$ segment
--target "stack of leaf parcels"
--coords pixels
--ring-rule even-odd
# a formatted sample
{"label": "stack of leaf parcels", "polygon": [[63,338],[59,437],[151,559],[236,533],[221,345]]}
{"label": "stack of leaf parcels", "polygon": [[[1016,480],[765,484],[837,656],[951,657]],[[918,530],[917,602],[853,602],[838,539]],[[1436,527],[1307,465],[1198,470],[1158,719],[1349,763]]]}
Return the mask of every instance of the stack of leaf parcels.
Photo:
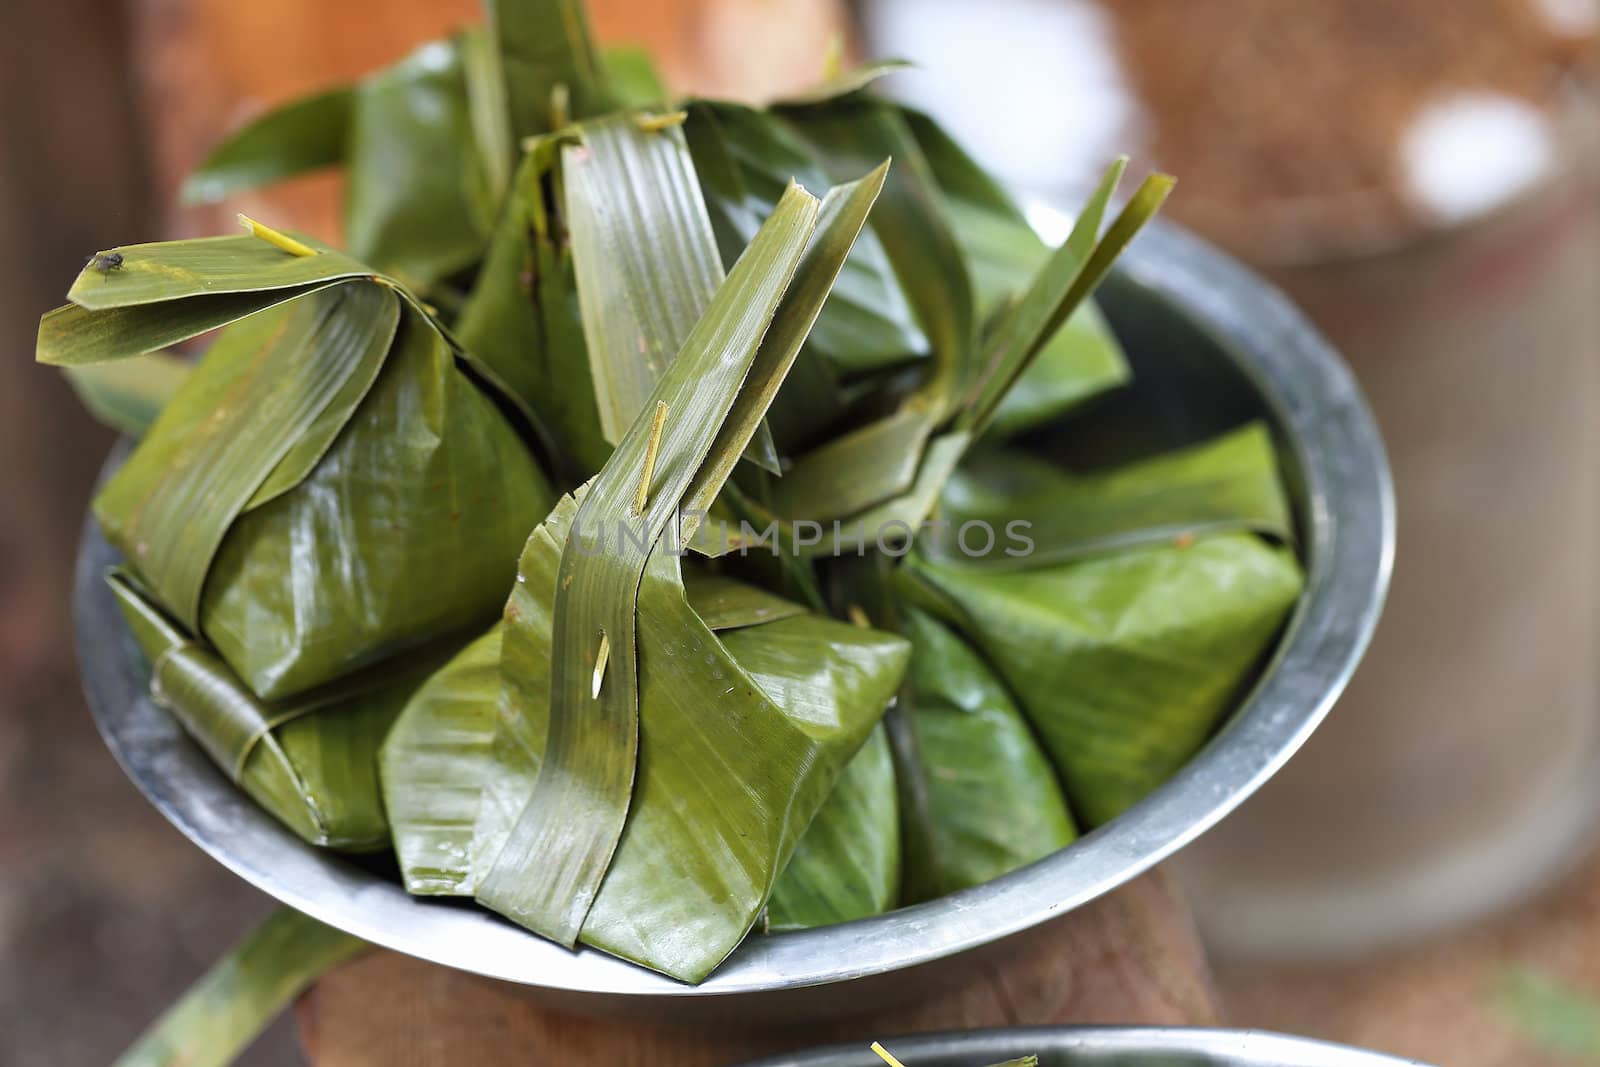
{"label": "stack of leaf parcels", "polygon": [[[187,190],[206,199],[322,165],[346,168],[346,253],[249,222],[242,236],[125,247],[96,258],[40,327],[39,359],[66,367],[93,408],[143,439],[95,499],[98,522],[127,562],[109,577],[151,671],[152,694],[251,796],[310,843],[351,850],[393,848],[412,893],[467,896],[564,945],[584,943],[690,982],[704,979],[756,924],[787,930],[841,921],[973,886],[1044,856],[1135,803],[1189,758],[1223,718],[1296,601],[1301,581],[1269,434],[1255,426],[1126,468],[1075,475],[1028,446],[1037,433],[1128,378],[1122,352],[1088,297],[1168,189],[1150,178],[1100,233],[1121,167],[1114,167],[1059,250],[1044,246],[1009,199],[932,121],[872,94],[873,69],[833,75],[815,92],[762,109],[701,99],[668,103],[640,55],[596,52],[576,0],[505,0],[491,4],[489,26],[425,48],[390,70],[270,113],[220,147]],[[969,555],[950,532],[1020,522],[1033,551]],[[193,370],[165,348],[219,330]]]}

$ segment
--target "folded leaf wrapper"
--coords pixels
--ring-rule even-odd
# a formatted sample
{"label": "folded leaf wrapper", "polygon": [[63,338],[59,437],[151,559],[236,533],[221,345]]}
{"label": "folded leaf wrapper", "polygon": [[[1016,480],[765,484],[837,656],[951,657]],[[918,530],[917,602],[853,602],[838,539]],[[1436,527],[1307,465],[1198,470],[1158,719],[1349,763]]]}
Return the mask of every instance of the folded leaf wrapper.
{"label": "folded leaf wrapper", "polygon": [[484,625],[501,607],[525,531],[547,509],[554,495],[510,417],[507,398],[475,374],[422,307],[401,288],[332,249],[297,257],[254,236],[127,247],[116,279],[84,275],[71,292],[75,303],[44,317],[40,358],[95,369],[216,327],[225,327],[161,410],[142,441],[95,499],[96,517],[127,563],[113,587],[153,667],[153,694],[241,786],[306,841],[348,850],[381,848],[389,838],[375,765],[378,747],[405,702],[457,633]]}
{"label": "folded leaf wrapper", "polygon": [[[910,652],[904,639],[819,617],[748,587],[732,586],[761,599],[760,614],[716,615],[719,602],[697,581],[684,586],[675,555],[654,552],[639,594],[640,739],[637,775],[625,830],[579,940],[687,981],[699,981],[736,945],[756,921],[795,845],[898,687]],[[532,538],[506,620],[429,680],[405,711],[382,753],[384,787],[392,802],[395,840],[408,886],[415,891],[469,894],[494,872],[544,762],[550,638],[561,534],[577,508],[569,499]],[[507,626],[519,634],[504,669],[520,682],[502,689],[496,656]],[[695,604],[729,629],[715,633]]]}
{"label": "folded leaf wrapper", "polygon": [[981,884],[1052,853],[1075,839],[1077,830],[1051,763],[1008,691],[981,656],[944,625],[917,609],[907,609],[902,625],[913,646],[908,705],[896,713],[911,733],[910,759],[903,760],[905,776],[913,779],[902,792],[912,799],[902,817],[906,825],[905,902],[912,903]]}
{"label": "folded leaf wrapper", "polygon": [[151,602],[130,574],[118,571],[109,576],[113,591],[138,645],[151,666],[152,698],[176,717],[184,728],[249,796],[310,844],[348,851],[372,851],[388,846],[389,828],[379,790],[377,759],[379,747],[409,698],[425,676],[426,658],[401,671],[349,680],[319,693],[273,705],[259,700],[213,652],[192,640]]}
{"label": "folded leaf wrapper", "polygon": [[937,612],[970,637],[1019,700],[1061,774],[1073,812],[1091,827],[1105,823],[1148,794],[1193,756],[1233,704],[1298,599],[1303,577],[1292,553],[1249,534],[1224,534],[1181,545],[1141,548],[1074,562],[999,573],[911,557],[902,576],[911,595]]}
{"label": "folded leaf wrapper", "polygon": [[775,887],[768,908],[768,930],[779,931],[816,927],[882,914],[897,905],[901,876],[901,844],[895,772],[886,731],[880,724],[842,773],[837,783],[803,837]]}
{"label": "folded leaf wrapper", "polygon": [[[126,268],[150,285],[91,289],[71,312],[86,337],[99,315],[170,320],[207,315],[206,303],[249,297],[266,306],[225,329],[94,503],[101,526],[160,605],[190,633],[209,642],[255,695],[270,702],[300,694],[406,649],[493,617],[511,580],[520,543],[553,496],[532,454],[490,391],[471,376],[443,334],[415,304],[335,252],[296,258],[251,237],[128,248]],[[136,355],[115,342],[75,353],[84,360]],[[288,300],[274,287],[283,271],[296,271]],[[211,295],[223,284],[239,288],[233,297]],[[333,275],[302,280],[316,266]]]}

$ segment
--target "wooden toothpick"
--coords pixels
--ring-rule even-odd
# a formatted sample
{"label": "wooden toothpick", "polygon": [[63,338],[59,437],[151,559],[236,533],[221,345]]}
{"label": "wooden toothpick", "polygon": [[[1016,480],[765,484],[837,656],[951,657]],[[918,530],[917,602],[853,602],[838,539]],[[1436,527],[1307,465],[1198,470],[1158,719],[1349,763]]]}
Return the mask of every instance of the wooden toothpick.
{"label": "wooden toothpick", "polygon": [[599,647],[597,653],[592,682],[592,699],[598,699],[600,694],[609,656],[609,637],[605,631],[601,629]]}
{"label": "wooden toothpick", "polygon": [[668,405],[663,401],[658,401],[655,413],[639,482],[636,491],[634,502],[634,515],[642,515],[648,502],[649,489],[658,455],[668,409]]}

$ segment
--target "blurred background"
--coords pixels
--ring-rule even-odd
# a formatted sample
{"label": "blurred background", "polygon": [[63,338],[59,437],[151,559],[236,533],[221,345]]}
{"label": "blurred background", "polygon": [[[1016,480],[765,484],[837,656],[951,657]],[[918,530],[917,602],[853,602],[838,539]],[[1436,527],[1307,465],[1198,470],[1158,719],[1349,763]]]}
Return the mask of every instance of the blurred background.
{"label": "blurred background", "polygon": [[[1118,152],[1181,177],[1169,212],[1266,273],[1298,299],[1344,351],[1372,400],[1391,450],[1400,504],[1399,567],[1375,648],[1336,713],[1282,776],[1182,859],[1181,872],[1233,1023],[1294,1030],[1455,1064],[1600,1063],[1600,1046],[1561,1011],[1600,1013],[1600,864],[1592,855],[1600,807],[1600,573],[1600,420],[1600,196],[1596,182],[1596,0],[589,0],[600,38],[649,46],[672,89],[761,100],[815,82],[833,38],[860,55],[901,55],[919,64],[886,86],[937,115],[1024,197],[1065,198]],[[0,1064],[104,1064],[269,905],[186,843],[142,802],[99,743],[78,691],[67,597],[78,528],[109,436],[82,413],[60,377],[30,362],[34,330],[90,252],[122,243],[229,230],[234,209],[337,241],[338,178],[319,174],[220,208],[178,210],[176,184],[219,135],[273,103],[359,74],[479,16],[476,1],[10,0],[0,50],[0,259],[0,599]],[[245,1062],[295,1063],[293,1033],[278,1026]]]}

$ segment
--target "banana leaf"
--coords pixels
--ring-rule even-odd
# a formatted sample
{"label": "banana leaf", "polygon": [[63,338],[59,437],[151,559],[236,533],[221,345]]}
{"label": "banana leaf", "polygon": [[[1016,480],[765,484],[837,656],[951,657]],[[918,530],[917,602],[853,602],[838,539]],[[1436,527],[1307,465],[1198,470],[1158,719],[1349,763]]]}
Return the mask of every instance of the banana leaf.
{"label": "banana leaf", "polygon": [[[944,323],[937,335],[946,339],[930,375],[907,397],[901,410],[809,454],[787,472],[781,490],[761,496],[741,491],[730,492],[729,502],[742,523],[738,548],[757,542],[800,558],[862,550],[869,545],[899,556],[924,526],[946,479],[969,447],[992,423],[1009,389],[1030,369],[1055,332],[1096,288],[1122,250],[1159,208],[1171,189],[1171,179],[1159,174],[1147,179],[1101,236],[1101,222],[1126,162],[1114,163],[1062,246],[1051,254],[1023,297],[1008,308],[981,351],[961,339],[958,318],[943,312],[927,321]],[[924,250],[933,257],[947,242],[936,237],[938,215],[916,205],[927,202],[927,188],[914,178],[902,183],[890,224],[922,237]],[[826,119],[807,112],[805,122],[822,130],[821,139],[858,152],[862,143],[898,143],[894,118],[879,112],[867,129],[856,129],[838,115]],[[921,440],[923,426],[936,426],[947,415],[951,431],[931,437],[908,484],[909,467],[899,449],[869,447],[873,439]],[[777,514],[772,501],[779,497],[822,510],[822,518],[834,515],[828,528],[819,519]],[[734,539],[705,536],[691,542],[696,551],[713,556],[732,551]],[[863,511],[841,516],[840,497],[849,505],[865,498],[877,501]],[[849,490],[841,487],[842,473],[850,469]],[[931,282],[920,291],[930,300],[934,295]],[[919,216],[925,227],[909,225]]]}
{"label": "banana leaf", "polygon": [[879,724],[841,774],[838,781],[800,841],[773,890],[767,911],[767,929],[781,931],[817,927],[881,914],[895,906],[899,894],[901,859],[899,817],[894,766],[883,725]]}
{"label": "banana leaf", "polygon": [[[470,852],[483,782],[494,770],[492,749],[499,722],[496,709],[500,693],[501,625],[497,624],[463,650],[419,687],[385,740],[379,760],[384,799],[396,854],[407,890],[414,895],[472,895]],[[711,630],[721,631],[774,622],[804,613],[804,609],[759,588],[723,577],[689,572],[685,584],[692,607]]]}
{"label": "banana leaf", "polygon": [[[520,170],[498,232],[458,326],[463,343],[505,374],[514,388],[553,430],[558,446],[557,466],[570,481],[581,481],[595,473],[641,410],[654,384],[684,342],[723,276],[718,250],[681,130],[670,124],[657,128],[639,113],[622,113],[579,125],[534,142]],[[777,458],[768,429],[759,429],[748,458],[776,472]]]}
{"label": "banana leaf", "polygon": [[894,58],[877,59],[846,70],[842,69],[842,42],[836,41],[834,48],[825,58],[823,78],[818,84],[808,89],[786,95],[778,102],[784,105],[797,106],[828,103],[861,91],[885,76],[911,68],[913,64],[906,60]]}
{"label": "banana leaf", "polygon": [[[806,252],[820,204],[797,187],[792,189],[714,297],[678,356],[662,370],[651,395],[654,417],[641,414],[585,493],[569,529],[553,542],[542,526],[530,539],[518,576],[525,581],[540,545],[558,546],[562,581],[555,589],[549,651],[532,658],[514,625],[502,654],[505,662],[523,661],[521,668],[506,671],[508,689],[524,688],[519,703],[549,704],[548,757],[559,772],[540,776],[495,865],[478,882],[479,899],[533,929],[569,945],[577,938],[625,825],[637,758],[639,686],[636,652],[636,603],[653,544],[663,536],[704,463],[715,468],[727,452],[715,449],[725,422],[738,426],[732,414],[786,290]],[[797,350],[827,291],[824,285],[793,332],[792,349]],[[868,194],[849,234],[853,237],[872,201]],[[659,288],[673,282],[638,277],[634,285]],[[525,675],[545,680],[529,691]],[[624,305],[620,316],[629,323],[634,312]],[[823,272],[829,282],[837,272],[836,263]],[[780,382],[788,361],[771,378]]]}
{"label": "banana leaf", "polygon": [[[1210,441],[1105,472],[1077,476],[1029,453],[1008,449],[979,452],[968,458],[945,485],[940,503],[943,535],[928,542],[933,554],[973,566],[1026,568],[1119,549],[1229,531],[1252,531],[1282,542],[1293,541],[1293,519],[1280,479],[1271,434],[1264,424],[1254,423]],[[1028,544],[1013,554],[991,552],[975,557],[961,551],[955,534],[969,523],[980,523],[992,530],[1015,528]]]}
{"label": "banana leaf", "polygon": [[142,436],[186,380],[192,368],[188,361],[172,353],[158,351],[148,353],[119,362],[63,367],[67,380],[87,410],[106,426],[135,437]]}
{"label": "banana leaf", "polygon": [[[475,264],[482,256],[494,227],[506,175],[492,173],[479,139],[489,130],[502,131],[499,115],[475,123],[466,64],[468,33],[447,41],[426,44],[398,64],[361,81],[355,90],[347,144],[343,240],[355,256],[417,288],[425,288]],[[499,167],[509,165],[509,152],[494,142]],[[485,56],[492,50],[482,48],[470,54]]]}
{"label": "banana leaf", "polygon": [[979,434],[990,428],[1008,396],[1039,359],[1071,314],[1090,298],[1127,245],[1162,206],[1176,182],[1169,175],[1148,175],[1102,234],[1101,223],[1128,161],[1123,157],[1113,163],[1080,214],[1066,240],[1050,254],[1025,291],[1003,311],[983,339],[981,359],[960,404],[955,426]]}
{"label": "banana leaf", "polygon": [[231,195],[316,170],[341,165],[345,160],[356,91],[352,86],[339,86],[298,99],[263,114],[213,148],[201,165],[186,178],[179,194],[184,203],[207,203],[219,201]]}
{"label": "banana leaf", "polygon": [[780,108],[776,112],[833,175],[858,173],[876,159],[891,158],[896,163],[871,222],[931,352],[928,382],[919,391],[940,418],[948,412],[948,405],[968,376],[975,351],[977,320],[972,278],[933,174],[907,122],[896,108],[868,96],[858,95],[822,105]]}
{"label": "banana leaf", "polygon": [[119,569],[107,577],[132,634],[151,667],[152,700],[173,714],[220,768],[265,809],[310,844],[351,852],[372,851],[389,845],[389,828],[380,794],[377,760],[379,746],[438,655],[414,656],[401,666],[346,679],[315,693],[269,705],[250,692],[226,663],[159,610],[132,575]]}
{"label": "banana leaf", "polygon": [[[480,902],[559,941],[579,940],[684,980],[699,981],[732,949],[755,921],[798,838],[885,706],[905,667],[904,641],[807,614],[715,635],[689,603],[680,573],[674,517],[681,502],[708,506],[750,438],[798,351],[885,177],[881,168],[867,179],[833,191],[822,206],[796,187],[785,196],[655,386],[656,418],[639,417],[596,480],[559,506],[529,540],[507,613],[502,645],[502,720],[472,849],[475,890]],[[601,535],[616,537],[603,556],[594,550]]]}
{"label": "banana leaf", "polygon": [[200,979],[117,1060],[113,1067],[226,1067],[265,1029],[268,1023],[323,974],[367,948],[366,943],[289,908],[279,908],[236,945]]}
{"label": "banana leaf", "polygon": [[394,848],[406,889],[414,895],[471,895],[470,850],[484,780],[493,770],[492,750],[498,723],[496,703],[500,688],[501,628],[499,623],[467,646],[420,687],[403,710],[379,752],[380,777]]}
{"label": "banana leaf", "polygon": [[571,249],[563,227],[547,208],[546,191],[559,158],[560,140],[554,137],[542,140],[526,154],[516,174],[487,256],[455,327],[462,345],[494,370],[551,435],[552,467],[567,484],[583,482],[603,465],[612,447],[603,436],[579,310]]}
{"label": "banana leaf", "polygon": [[[606,440],[615,444],[643,410],[654,385],[688,337],[724,277],[716,241],[681,129],[673,124],[657,129],[639,116],[626,113],[583,124],[561,148],[560,186],[564,193],[565,222],[570,235],[580,310],[602,432]],[[774,473],[779,469],[769,434],[759,430],[751,458]]]}
{"label": "banana leaf", "polygon": [[1269,648],[1299,596],[1303,576],[1292,553],[1248,533],[1204,537],[1191,544],[1140,548],[1083,560],[997,573],[909,556],[898,577],[905,595],[966,634],[1016,696],[1059,771],[1072,810],[1087,826],[1100,826],[1145,796],[1187,761],[1214,731]]}
{"label": "banana leaf", "polygon": [[552,500],[543,474],[495,398],[466,373],[449,341],[403,289],[337,252],[291,255],[255,237],[128,247],[123,269],[108,277],[79,277],[72,314],[52,313],[41,326],[41,358],[57,357],[50,321],[76,320],[81,344],[67,353],[77,363],[137,356],[150,330],[119,335],[96,328],[97,315],[145,316],[178,333],[216,316],[210,300],[252,298],[267,308],[252,315],[243,303],[229,305],[242,319],[225,329],[94,504],[97,519],[160,606],[190,633],[208,641],[257,697],[274,702],[304,692],[405,649],[492,617],[512,577],[519,541]]}
{"label": "banana leaf", "polygon": [[819,554],[841,544],[844,536],[830,528],[835,520],[853,526],[868,519],[867,530],[881,528],[883,519],[914,530],[937,498],[931,476],[947,473],[951,441],[936,462],[922,447],[951,409],[973,351],[970,280],[914,141],[896,112],[869,99],[851,97],[851,104],[783,109],[779,114],[834,174],[858,168],[864,160],[893,156],[895,164],[870,221],[932,352],[913,389],[893,401],[893,410],[800,457],[767,494],[742,486],[741,513],[762,527],[773,527],[778,542],[800,555]]}
{"label": "banana leaf", "polygon": [[341,165],[347,170],[343,220],[344,241],[358,258],[424,289],[478,262],[487,247],[511,167],[510,134],[497,58],[482,30],[467,30],[448,40],[427,43],[401,61],[350,86],[330,89],[270,111],[224,140],[186,181],[182,196],[192,202],[211,201],[313,169]]}
{"label": "banana leaf", "polygon": [[900,625],[913,644],[907,701],[896,712],[914,736],[903,773],[914,778],[916,803],[901,814],[907,827],[904,902],[914,903],[980,884],[1039,859],[1070,843],[1077,836],[1074,823],[1051,763],[1003,683],[965,641],[925,613],[906,608]]}
{"label": "banana leaf", "polygon": [[[1049,257],[1049,250],[1007,193],[931,118],[908,107],[901,112],[924,156],[951,221],[954,236],[969,267],[979,322],[990,322],[1021,293]],[[1011,435],[1056,418],[1095,395],[1128,381],[1129,371],[1119,345],[1097,308],[1088,300],[1066,322],[1003,400],[992,430],[997,435]]]}
{"label": "banana leaf", "polygon": [[[674,552],[655,551],[639,593],[640,735],[638,769],[627,826],[579,936],[581,941],[683,980],[699,981],[736,946],[757,919],[797,842],[896,689],[905,668],[908,648],[901,638],[804,613],[715,635],[685,597]],[[486,780],[472,852],[479,900],[497,906],[483,884],[493,877],[543,766],[547,726],[536,690],[548,687],[548,639],[563,517],[559,511],[531,542],[507,617],[528,644],[502,669],[523,679],[522,700],[508,681],[494,748],[496,767]]]}
{"label": "banana leaf", "polygon": [[[813,189],[827,186],[828,175],[804,144],[776,115],[736,104],[699,100],[690,103],[685,131],[725,260],[730,263],[770,212],[791,179]],[[810,337],[807,348],[843,376],[866,374],[925,358],[930,347],[900,286],[881,240],[870,229],[858,240]]]}
{"label": "banana leaf", "polygon": [[637,109],[666,104],[669,94],[649,52],[640,47],[625,45],[614,45],[601,50],[601,61],[610,90],[610,94],[617,106],[624,109]]}
{"label": "banana leaf", "polygon": [[609,83],[608,70],[592,38],[585,4],[580,0],[485,0],[490,36],[500,60],[506,87],[507,112],[516,141],[562,128],[569,118],[585,118],[611,110],[617,103]]}

